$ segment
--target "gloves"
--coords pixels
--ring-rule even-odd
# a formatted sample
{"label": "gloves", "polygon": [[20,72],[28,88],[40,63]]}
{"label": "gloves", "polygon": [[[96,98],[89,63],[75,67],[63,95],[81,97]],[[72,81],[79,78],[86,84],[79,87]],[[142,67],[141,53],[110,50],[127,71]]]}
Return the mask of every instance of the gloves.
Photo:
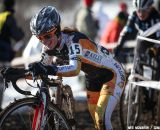
{"label": "gloves", "polygon": [[29,70],[34,71],[32,72],[36,75],[46,75],[44,74],[51,75],[56,75],[56,74],[58,70],[57,66],[51,65],[44,65],[40,62],[37,62],[29,64],[28,68],[29,66]]}

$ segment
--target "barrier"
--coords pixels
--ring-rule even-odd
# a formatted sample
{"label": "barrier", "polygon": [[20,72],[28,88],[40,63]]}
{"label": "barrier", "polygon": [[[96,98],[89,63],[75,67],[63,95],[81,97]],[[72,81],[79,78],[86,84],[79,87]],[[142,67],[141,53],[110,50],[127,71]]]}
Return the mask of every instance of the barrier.
{"label": "barrier", "polygon": [[[133,72],[133,71],[134,65],[131,72],[131,74],[128,79],[129,81],[129,95],[128,106],[127,121],[127,127],[129,127],[133,124],[131,124],[131,119],[130,121],[132,112],[131,110],[132,110],[131,106],[133,105],[131,103],[132,93],[133,95],[132,91],[133,87],[137,87],[135,86],[141,87],[152,88],[158,90],[160,90],[160,82],[158,81],[151,80],[145,77],[144,77],[141,75],[134,73]],[[137,36],[137,39],[146,41],[157,44],[160,44],[160,41],[158,40],[153,39],[144,37],[145,36]],[[141,81],[134,81],[135,77],[137,79],[143,80]],[[138,99],[136,96],[135,101],[135,102],[139,100]],[[160,25],[159,23],[158,25]],[[133,114],[135,114],[134,112]]]}

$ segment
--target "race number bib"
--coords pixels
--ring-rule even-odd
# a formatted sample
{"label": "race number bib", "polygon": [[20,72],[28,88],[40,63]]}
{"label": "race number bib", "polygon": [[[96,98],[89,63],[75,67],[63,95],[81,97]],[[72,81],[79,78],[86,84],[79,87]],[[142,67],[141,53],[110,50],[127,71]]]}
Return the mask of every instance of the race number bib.
{"label": "race number bib", "polygon": [[82,55],[82,49],[80,45],[78,44],[73,44],[69,46],[69,54],[70,56],[75,55]]}

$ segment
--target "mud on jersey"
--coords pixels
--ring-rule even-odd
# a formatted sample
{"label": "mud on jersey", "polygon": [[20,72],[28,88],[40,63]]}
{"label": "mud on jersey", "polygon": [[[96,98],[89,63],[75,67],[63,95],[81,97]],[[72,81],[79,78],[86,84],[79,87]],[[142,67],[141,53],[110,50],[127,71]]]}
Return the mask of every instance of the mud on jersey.
{"label": "mud on jersey", "polygon": [[[92,81],[96,80],[97,85],[100,86],[107,81],[110,81],[114,76],[119,77],[122,82],[126,81],[125,80],[125,73],[120,63],[115,60],[110,52],[105,48],[95,43],[86,37],[86,36],[79,32],[74,32],[71,34],[62,33],[61,42],[59,48],[57,48],[57,51],[63,52],[62,51],[68,52],[69,61],[69,65],[58,66],[58,70],[57,75],[60,76],[66,77],[75,76],[79,74],[80,70],[82,70],[85,74],[87,79]],[[43,58],[42,62],[45,64],[50,64],[52,61],[52,55],[50,52],[50,57],[47,52],[52,50],[48,50],[45,46],[43,52]]]}

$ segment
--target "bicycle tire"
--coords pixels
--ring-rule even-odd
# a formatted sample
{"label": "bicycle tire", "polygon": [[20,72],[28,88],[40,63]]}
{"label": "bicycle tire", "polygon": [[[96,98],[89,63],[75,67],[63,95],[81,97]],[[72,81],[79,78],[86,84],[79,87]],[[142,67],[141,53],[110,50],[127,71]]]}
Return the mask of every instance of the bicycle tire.
{"label": "bicycle tire", "polygon": [[[38,102],[38,98],[34,97],[32,98],[26,98],[17,100],[4,109],[0,115],[0,130],[31,130],[33,115],[34,108],[36,105],[37,100]],[[54,104],[53,103],[49,103],[48,108],[48,117],[46,125],[44,129],[45,130],[72,130],[72,129],[67,120],[65,116],[61,110]],[[30,110],[31,108],[31,112]]]}
{"label": "bicycle tire", "polygon": [[125,97],[124,92],[123,90],[123,92],[120,99],[119,108],[119,113],[120,117],[119,115],[120,119],[121,129],[124,130],[126,130],[126,120],[128,120],[123,118],[125,118],[124,115],[124,111],[123,113],[124,107],[124,103],[123,105],[124,99],[124,95]]}
{"label": "bicycle tire", "polygon": [[[132,102],[132,105],[134,105],[133,109],[134,108],[133,110],[132,108],[132,113],[133,113],[132,117],[131,121],[132,119],[131,125],[135,126],[139,124],[138,123],[140,119],[142,111],[142,105],[141,107],[142,103],[141,105],[142,101],[141,96],[140,96],[142,92],[141,93],[141,89],[140,86],[136,86],[136,92],[133,92],[137,95],[133,96],[134,97],[138,96],[138,99],[137,100],[139,101],[135,102],[136,99],[133,99],[134,102]],[[137,91],[139,91],[139,94],[137,94]]]}
{"label": "bicycle tire", "polygon": [[62,109],[64,112],[66,117],[69,121],[70,125],[71,125],[73,130],[77,129],[76,128],[75,113],[75,101],[73,95],[73,93],[70,86],[68,85],[66,85],[62,87],[62,94],[63,92],[62,101]]}
{"label": "bicycle tire", "polygon": [[158,94],[158,98],[157,109],[157,125],[160,125],[160,91]]}
{"label": "bicycle tire", "polygon": [[[120,117],[119,115],[121,125],[121,129],[123,130],[127,130],[127,116],[128,112],[127,114],[128,108],[128,98],[130,97],[125,97],[129,95],[126,95],[125,90],[124,90],[120,99],[119,108],[120,106],[119,111],[119,113]],[[131,118],[133,119],[131,119],[132,121],[130,122],[132,126],[136,126],[139,120],[140,116],[141,100],[138,94],[138,103],[134,103],[135,99],[134,100],[134,95],[132,95],[132,99],[131,97],[132,101],[131,104],[134,109],[132,109],[132,113]],[[133,94],[136,94],[134,91]],[[137,87],[136,90],[138,89]]]}

